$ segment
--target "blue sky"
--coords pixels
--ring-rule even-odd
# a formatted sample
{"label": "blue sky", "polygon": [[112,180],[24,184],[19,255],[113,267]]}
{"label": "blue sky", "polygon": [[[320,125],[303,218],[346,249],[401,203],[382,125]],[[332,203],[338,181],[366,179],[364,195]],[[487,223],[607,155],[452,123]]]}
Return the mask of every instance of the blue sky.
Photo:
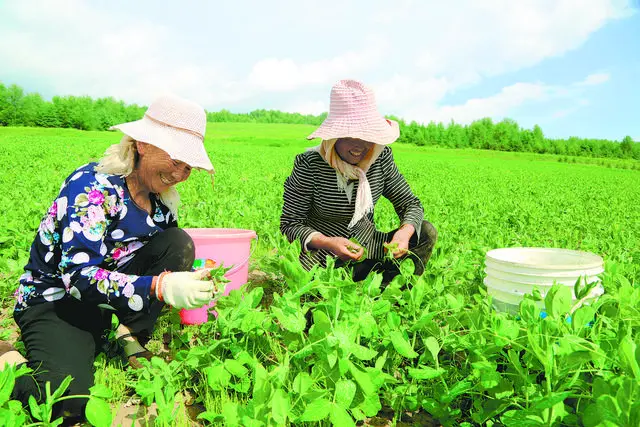
{"label": "blue sky", "polygon": [[228,109],[237,113],[265,107],[314,114],[328,110],[330,85],[342,78],[355,78],[374,87],[381,112],[421,122],[454,120],[463,124],[484,117],[516,119],[524,128],[539,124],[549,138],[573,136],[616,139],[629,135],[640,141],[640,17],[638,0],[471,0],[321,1],[286,0],[213,2],[202,0],[179,2],[157,1],[0,0],[0,82],[17,84],[48,97],[61,94],[107,96],[147,105],[158,94],[170,92],[192,99],[210,110]]}

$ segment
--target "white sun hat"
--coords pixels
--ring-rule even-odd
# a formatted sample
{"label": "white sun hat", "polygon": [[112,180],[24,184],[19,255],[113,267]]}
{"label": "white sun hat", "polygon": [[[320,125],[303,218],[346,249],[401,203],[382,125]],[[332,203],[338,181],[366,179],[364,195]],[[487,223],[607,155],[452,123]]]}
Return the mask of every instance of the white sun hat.
{"label": "white sun hat", "polygon": [[164,95],[153,101],[145,113],[142,119],[113,126],[109,129],[118,129],[135,140],[151,144],[167,152],[172,159],[184,162],[193,168],[201,168],[213,174],[214,169],[204,146],[204,137],[206,129],[206,114],[203,108],[196,103],[171,95]]}
{"label": "white sun hat", "polygon": [[389,145],[399,138],[399,127],[397,122],[385,119],[379,112],[376,105],[375,96],[372,90],[362,83],[354,80],[341,80],[334,85],[331,90],[329,114],[317,130],[307,137],[307,139],[319,138],[326,140],[341,138],[355,138],[382,145]]}

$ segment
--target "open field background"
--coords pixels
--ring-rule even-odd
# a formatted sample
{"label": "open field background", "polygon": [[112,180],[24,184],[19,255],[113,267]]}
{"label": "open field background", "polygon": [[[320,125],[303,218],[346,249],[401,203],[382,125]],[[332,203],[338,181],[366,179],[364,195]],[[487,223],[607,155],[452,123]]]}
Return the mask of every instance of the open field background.
{"label": "open field background", "polygon": [[[574,424],[597,425],[593,406],[606,394],[612,412],[629,426],[640,419],[639,404],[622,404],[620,399],[640,400],[639,336],[640,228],[640,172],[624,166],[572,163],[559,156],[474,150],[457,150],[396,144],[392,146],[398,166],[425,206],[425,216],[439,230],[439,240],[425,277],[412,284],[414,291],[372,290],[369,283],[353,284],[336,272],[321,272],[315,277],[291,273],[292,250],[278,233],[283,181],[291,170],[294,156],[313,144],[304,139],[313,126],[235,123],[209,123],[206,144],[217,172],[213,190],[206,173],[196,173],[178,188],[182,197],[181,226],[252,228],[259,234],[251,266],[262,273],[243,302],[234,296],[221,303],[219,320],[200,328],[179,329],[168,315],[157,332],[159,350],[163,334],[173,334],[172,362],[147,367],[143,373],[121,372],[113,361],[98,361],[97,381],[115,392],[109,400],[114,407],[136,392],[145,404],[157,404],[160,422],[177,418],[170,414],[174,400],[181,408],[191,402],[204,412],[203,418],[232,425],[280,425],[293,420],[336,424],[383,414],[393,422],[424,423],[410,418],[420,413],[443,424],[500,422],[520,426],[526,418],[534,425]],[[0,297],[5,314],[12,307],[12,295],[40,220],[56,194],[61,182],[76,167],[99,158],[107,146],[120,140],[115,132],[87,132],[68,129],[0,128]],[[561,247],[595,252],[605,258],[607,297],[583,316],[597,319],[591,328],[567,323],[559,315],[545,322],[534,315],[513,318],[491,312],[484,293],[482,263],[487,249],[510,246]],[[307,336],[299,329],[308,308],[327,313],[327,329]],[[376,224],[388,231],[399,224],[390,204],[382,200],[376,210]],[[145,386],[174,391],[163,408]],[[330,342],[323,333],[350,342],[321,348],[320,342]],[[558,340],[575,343],[575,347],[553,350]],[[609,388],[594,390],[593,383],[601,380]],[[313,407],[313,401],[326,402],[328,410]],[[361,324],[365,312],[375,325]],[[5,316],[3,323],[8,328],[12,320]],[[351,343],[367,350],[354,350]]]}
{"label": "open field background", "polygon": [[[394,144],[394,155],[401,171],[425,206],[425,215],[441,232],[435,259],[462,267],[461,259],[472,259],[477,265],[486,249],[510,245],[556,246],[597,252],[610,262],[620,262],[633,270],[630,256],[638,253],[640,174],[634,170],[601,167],[597,164],[565,163],[562,156],[471,150],[455,150]],[[234,123],[209,124],[206,145],[217,171],[213,190],[205,173],[195,172],[189,180],[178,187],[182,197],[181,227],[231,227],[256,229],[260,237],[259,254],[267,253],[280,239],[278,228],[283,182],[291,170],[294,156],[314,144],[303,138],[313,130],[313,126]],[[0,128],[2,171],[0,175],[1,194],[0,199],[5,225],[0,232],[2,247],[1,267],[4,273],[13,272],[11,261],[19,261],[20,270],[41,217],[55,196],[63,179],[79,165],[99,159],[107,145],[119,142],[120,134],[113,132],[86,132],[68,129]],[[390,204],[382,199],[376,211],[376,223],[388,231],[398,224]]]}

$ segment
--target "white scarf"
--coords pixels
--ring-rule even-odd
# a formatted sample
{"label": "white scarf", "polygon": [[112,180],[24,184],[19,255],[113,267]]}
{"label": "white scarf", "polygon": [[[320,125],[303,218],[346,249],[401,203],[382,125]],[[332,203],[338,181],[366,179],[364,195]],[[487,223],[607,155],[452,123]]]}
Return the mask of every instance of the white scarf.
{"label": "white scarf", "polygon": [[373,201],[370,186],[366,174],[368,170],[384,149],[383,145],[375,144],[363,160],[356,165],[352,165],[341,159],[335,150],[335,144],[337,139],[323,140],[321,144],[315,147],[310,148],[310,150],[317,151],[321,156],[332,168],[336,170],[338,187],[347,194],[352,187],[348,186],[348,180],[353,179],[359,179],[359,184],[356,196],[355,212],[348,226],[350,228],[356,225],[364,216],[373,211]]}

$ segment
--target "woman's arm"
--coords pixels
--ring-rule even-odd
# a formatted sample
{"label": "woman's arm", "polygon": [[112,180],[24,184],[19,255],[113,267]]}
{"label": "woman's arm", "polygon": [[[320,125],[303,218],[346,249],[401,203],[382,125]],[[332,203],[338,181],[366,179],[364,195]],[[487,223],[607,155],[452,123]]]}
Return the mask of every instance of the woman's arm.
{"label": "woman's arm", "polygon": [[313,237],[322,234],[305,224],[313,203],[313,192],[314,186],[311,168],[309,163],[302,153],[295,157],[293,170],[289,177],[284,182],[283,207],[280,222],[280,230],[287,238],[291,242],[299,240],[304,250],[308,250],[307,246]]}
{"label": "woman's arm", "polygon": [[404,227],[410,225],[414,231],[410,233],[409,238],[414,232],[419,236],[422,222],[424,218],[424,212],[422,204],[418,198],[414,194],[404,177],[399,171],[393,157],[391,149],[387,147],[382,154],[382,162],[385,179],[383,194],[392,204],[401,221],[402,226],[399,231],[404,230],[403,232],[409,233],[411,227]]}
{"label": "woman's arm", "polygon": [[343,237],[328,237],[304,223],[307,218],[313,204],[313,179],[310,165],[304,155],[298,155],[295,160],[293,171],[284,183],[284,202],[280,225],[281,232],[286,235],[290,242],[299,239],[303,250],[318,249],[329,251],[343,260],[358,259],[363,255],[363,248]]}

